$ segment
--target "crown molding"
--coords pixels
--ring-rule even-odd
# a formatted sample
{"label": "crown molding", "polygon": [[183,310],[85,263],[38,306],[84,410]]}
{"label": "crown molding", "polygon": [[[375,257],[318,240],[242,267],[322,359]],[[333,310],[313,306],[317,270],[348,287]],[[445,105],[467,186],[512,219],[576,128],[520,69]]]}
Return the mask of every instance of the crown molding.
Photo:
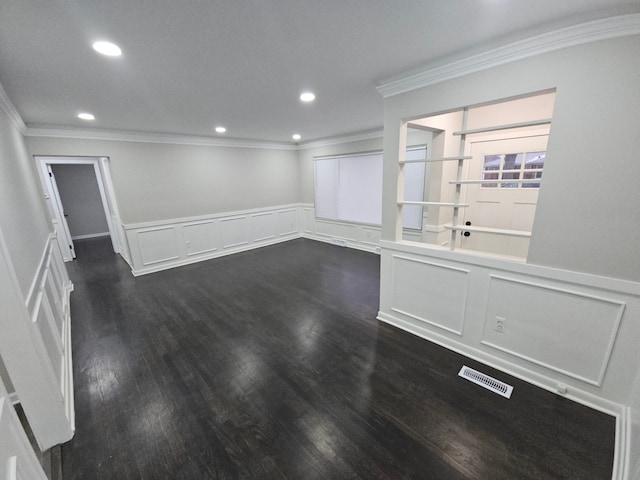
{"label": "crown molding", "polygon": [[640,14],[629,14],[588,22],[532,37],[528,39],[516,42],[479,54],[438,66],[428,67],[423,71],[407,75],[397,79],[384,82],[377,87],[378,92],[385,98],[404,93],[441,82],[534,56],[588,43],[640,34]]}
{"label": "crown molding", "polygon": [[23,134],[26,130],[26,126],[23,120],[15,107],[9,98],[3,86],[0,83],[0,108],[9,118],[12,123],[19,132]]}
{"label": "crown molding", "polygon": [[25,127],[24,135],[30,137],[63,138],[69,139],[115,141],[150,143],[159,143],[181,145],[246,148],[270,149],[295,151],[334,145],[383,137],[383,129],[378,130],[356,133],[297,144],[233,139],[223,139],[173,134],[156,134],[121,131],[91,130],[47,127]]}
{"label": "crown molding", "polygon": [[314,148],[318,148],[340,144],[372,139],[379,138],[383,138],[383,132],[382,128],[377,130],[369,131],[349,134],[342,136],[331,137],[323,139],[300,143],[297,149],[302,150]]}
{"label": "crown molding", "polygon": [[165,144],[220,147],[289,150],[295,151],[299,148],[294,144],[263,141],[257,141],[237,139],[223,139],[200,136],[193,136],[174,134],[164,134],[118,131],[94,130],[36,127],[28,126],[23,134],[30,137],[64,138],[69,139],[92,140],[150,143],[160,143]]}

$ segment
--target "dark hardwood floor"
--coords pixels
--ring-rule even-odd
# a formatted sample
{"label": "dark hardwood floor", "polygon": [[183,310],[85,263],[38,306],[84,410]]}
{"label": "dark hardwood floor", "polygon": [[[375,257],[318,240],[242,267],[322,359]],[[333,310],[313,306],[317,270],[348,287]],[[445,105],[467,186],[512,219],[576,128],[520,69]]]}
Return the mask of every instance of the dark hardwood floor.
{"label": "dark hardwood floor", "polygon": [[[71,294],[77,429],[74,439],[62,447],[64,480],[81,479],[435,479],[611,479],[615,418],[592,410],[491,369],[376,320],[379,295],[379,256],[302,239],[134,279],[126,263],[112,252],[104,239],[77,242],[78,259],[68,266],[76,290]],[[498,378],[516,387],[510,401],[456,376],[463,363]]]}

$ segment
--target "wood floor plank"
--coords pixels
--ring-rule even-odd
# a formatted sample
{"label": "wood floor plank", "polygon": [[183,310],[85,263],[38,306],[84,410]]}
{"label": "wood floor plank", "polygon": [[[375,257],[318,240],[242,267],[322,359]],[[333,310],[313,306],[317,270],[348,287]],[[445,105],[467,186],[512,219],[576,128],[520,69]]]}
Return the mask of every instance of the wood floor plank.
{"label": "wood floor plank", "polygon": [[[77,430],[74,438],[62,448],[64,479],[424,479],[446,480],[487,479],[611,479],[616,419],[528,384],[376,320],[379,300],[379,256],[302,239],[134,279],[125,263],[111,251],[108,239],[78,241],[78,259],[69,266],[75,289],[71,298]],[[512,400],[504,399],[456,376],[463,363],[515,386]]]}

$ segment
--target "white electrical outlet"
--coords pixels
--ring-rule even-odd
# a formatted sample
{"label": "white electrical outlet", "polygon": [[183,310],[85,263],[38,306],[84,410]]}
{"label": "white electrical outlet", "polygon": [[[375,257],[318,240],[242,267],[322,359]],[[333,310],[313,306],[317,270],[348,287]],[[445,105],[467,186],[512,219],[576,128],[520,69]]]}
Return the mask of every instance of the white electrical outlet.
{"label": "white electrical outlet", "polygon": [[499,333],[503,333],[505,332],[506,324],[506,319],[502,317],[496,316],[496,321],[494,330]]}

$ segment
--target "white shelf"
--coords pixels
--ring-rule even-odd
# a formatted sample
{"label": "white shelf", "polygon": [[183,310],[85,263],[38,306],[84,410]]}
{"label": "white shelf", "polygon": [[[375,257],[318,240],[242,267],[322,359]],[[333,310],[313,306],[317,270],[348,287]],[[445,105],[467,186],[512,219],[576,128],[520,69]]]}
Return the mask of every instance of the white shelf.
{"label": "white shelf", "polygon": [[551,119],[541,119],[539,120],[508,124],[496,126],[486,127],[474,129],[464,130],[453,132],[453,135],[465,135],[481,133],[520,128],[542,125],[546,125],[551,123]]}
{"label": "white shelf", "polygon": [[475,180],[469,180],[449,181],[449,184],[479,184],[492,183],[490,184],[499,183],[541,183],[543,178],[538,178],[536,179],[497,179]]}
{"label": "white shelf", "polygon": [[409,201],[398,201],[397,203],[400,205],[414,205],[427,206],[446,207],[463,208],[470,206],[467,204],[454,203],[440,202],[431,202]]}
{"label": "white shelf", "polygon": [[467,225],[459,225],[455,227],[451,225],[444,225],[444,228],[448,230],[463,231],[492,234],[508,236],[526,238],[531,238],[531,232],[514,230],[502,229],[483,227],[465,226]]}
{"label": "white shelf", "polygon": [[474,158],[471,156],[464,156],[460,157],[445,157],[425,159],[413,160],[409,160],[399,161],[400,164],[409,163],[421,163],[442,162],[451,161],[468,160]]}

